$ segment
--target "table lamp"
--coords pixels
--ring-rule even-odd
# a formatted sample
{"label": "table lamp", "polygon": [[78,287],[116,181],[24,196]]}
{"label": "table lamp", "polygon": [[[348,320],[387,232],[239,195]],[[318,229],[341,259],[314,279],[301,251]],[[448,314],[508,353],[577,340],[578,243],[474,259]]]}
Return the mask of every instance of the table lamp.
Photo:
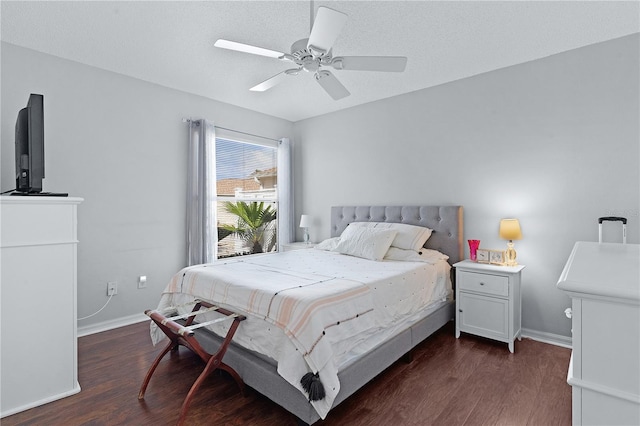
{"label": "table lamp", "polygon": [[303,228],[304,231],[303,240],[306,244],[310,244],[308,229],[311,225],[312,219],[310,215],[307,215],[303,214],[302,216],[301,214],[300,224],[300,228]]}
{"label": "table lamp", "polygon": [[509,240],[508,245],[505,256],[506,264],[508,266],[517,266],[516,257],[516,252],[514,248],[513,240],[518,240],[522,238],[522,234],[518,219],[502,219],[500,222],[499,235],[501,239]]}

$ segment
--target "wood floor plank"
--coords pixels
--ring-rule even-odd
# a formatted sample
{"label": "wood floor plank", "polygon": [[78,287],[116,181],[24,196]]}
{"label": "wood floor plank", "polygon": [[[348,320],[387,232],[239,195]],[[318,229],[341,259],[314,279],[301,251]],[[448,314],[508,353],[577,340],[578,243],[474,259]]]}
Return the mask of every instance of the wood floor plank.
{"label": "wood floor plank", "polygon": [[[569,425],[571,421],[571,391],[565,380],[571,350],[525,339],[516,343],[516,354],[509,353],[506,344],[467,335],[455,340],[452,322],[414,349],[412,363],[398,361],[331,412],[318,426],[358,425],[535,425],[546,424]],[[153,347],[149,340],[147,323],[141,323],[79,338],[79,379],[82,391],[75,395],[4,418],[2,426],[25,425],[69,426],[80,425],[172,425],[176,423],[181,405],[190,387],[202,370],[203,364],[198,357],[183,348],[163,359],[149,385],[144,401],[138,401],[137,394],[145,373],[162,347]],[[187,421],[188,425],[295,425],[297,419],[276,404],[251,389],[245,397],[241,396],[236,384],[225,372],[209,376],[192,402]]]}

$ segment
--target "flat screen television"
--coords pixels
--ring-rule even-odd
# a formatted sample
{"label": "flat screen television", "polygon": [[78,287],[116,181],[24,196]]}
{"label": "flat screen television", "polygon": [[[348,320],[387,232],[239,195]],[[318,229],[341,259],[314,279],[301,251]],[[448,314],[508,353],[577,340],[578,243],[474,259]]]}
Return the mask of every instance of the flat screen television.
{"label": "flat screen television", "polygon": [[45,176],[44,141],[44,118],[43,95],[37,94],[31,94],[28,101],[27,106],[19,111],[15,129],[15,150],[16,172],[16,192],[24,195],[33,194],[38,194],[42,192],[42,181]]}

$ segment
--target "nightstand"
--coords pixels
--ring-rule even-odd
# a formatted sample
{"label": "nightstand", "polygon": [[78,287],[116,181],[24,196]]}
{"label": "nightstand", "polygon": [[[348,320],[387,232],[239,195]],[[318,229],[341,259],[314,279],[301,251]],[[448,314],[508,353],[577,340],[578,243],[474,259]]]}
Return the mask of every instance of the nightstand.
{"label": "nightstand", "polygon": [[468,260],[464,260],[453,265],[456,269],[456,338],[460,337],[461,332],[472,334],[508,343],[509,351],[514,353],[514,341],[516,337],[520,340],[521,330],[521,272],[526,266],[520,265],[512,267],[479,263]]}
{"label": "nightstand", "polygon": [[288,251],[305,249],[309,249],[315,247],[316,243],[294,242],[290,243],[285,243],[281,245],[282,251]]}

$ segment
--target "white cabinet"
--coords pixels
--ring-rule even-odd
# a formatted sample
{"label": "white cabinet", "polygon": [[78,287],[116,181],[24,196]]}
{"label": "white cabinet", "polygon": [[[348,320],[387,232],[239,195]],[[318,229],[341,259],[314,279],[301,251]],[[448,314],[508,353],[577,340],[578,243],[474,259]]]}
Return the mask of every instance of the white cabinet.
{"label": "white cabinet", "polygon": [[0,340],[1,352],[0,378],[1,386],[0,416],[4,417],[81,391],[77,376],[77,297],[76,293],[77,277],[77,206],[83,199],[64,197],[38,197],[6,196],[0,198],[1,246],[0,302],[1,328]]}
{"label": "white cabinet", "polygon": [[514,352],[514,339],[520,336],[521,330],[521,272],[524,266],[520,265],[512,267],[485,264],[464,260],[453,265],[456,269],[456,338],[460,338],[460,333],[464,332],[481,336],[508,343],[510,352]]}
{"label": "white cabinet", "polygon": [[576,242],[556,287],[565,291],[572,298],[572,315],[573,349],[567,380],[572,387],[572,421],[574,425],[640,425],[640,245],[604,243]]}

